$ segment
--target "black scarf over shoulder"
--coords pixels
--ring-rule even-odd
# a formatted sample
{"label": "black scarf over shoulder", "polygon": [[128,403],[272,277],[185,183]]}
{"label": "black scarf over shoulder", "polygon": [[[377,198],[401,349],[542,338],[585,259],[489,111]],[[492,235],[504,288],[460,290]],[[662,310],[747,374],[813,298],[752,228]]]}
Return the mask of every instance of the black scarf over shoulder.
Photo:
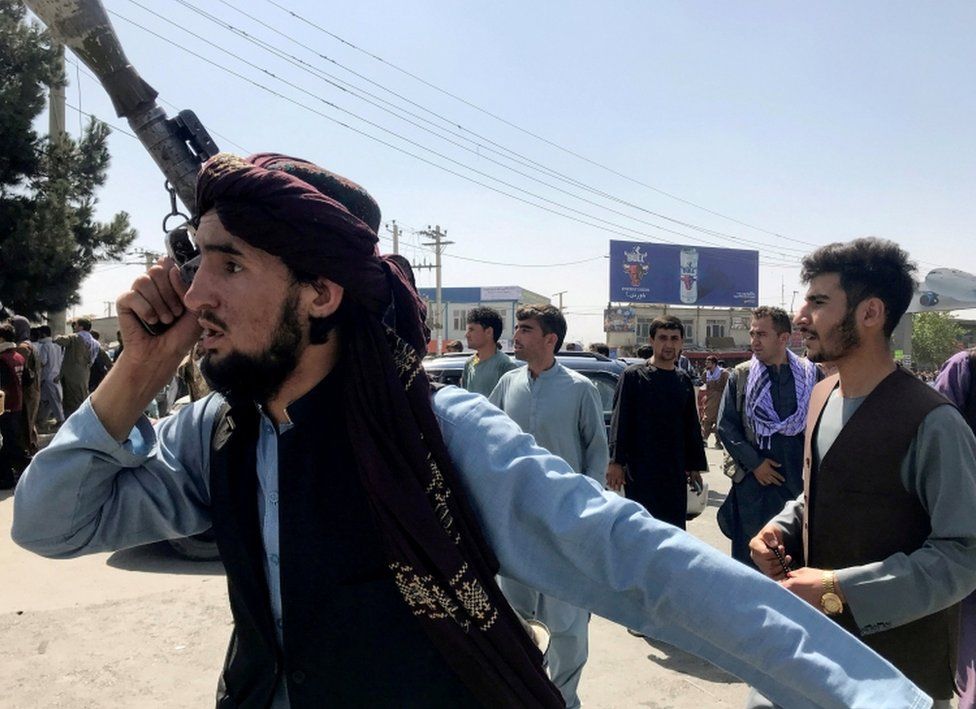
{"label": "black scarf over shoulder", "polygon": [[345,288],[346,327],[342,330],[342,362],[348,431],[359,471],[399,593],[449,665],[485,706],[562,707],[564,702],[542,667],[542,658],[494,581],[499,565],[472,512],[442,438],[431,404],[430,384],[421,363],[429,333],[423,320],[423,305],[398,260],[377,254],[378,206],[358,185],[305,161],[274,154],[259,154],[246,159],[223,153],[205,162],[196,185],[199,215],[215,208],[225,229],[246,242],[281,258],[293,271],[324,276]]}

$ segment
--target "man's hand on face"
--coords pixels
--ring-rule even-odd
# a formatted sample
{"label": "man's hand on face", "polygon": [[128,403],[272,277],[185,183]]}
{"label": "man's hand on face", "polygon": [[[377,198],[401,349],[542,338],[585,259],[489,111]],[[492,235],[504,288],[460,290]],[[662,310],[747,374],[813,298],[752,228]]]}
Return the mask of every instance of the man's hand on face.
{"label": "man's hand on face", "polygon": [[608,466],[606,478],[608,488],[619,492],[623,487],[625,483],[625,470],[624,466],[617,463],[611,462]]}
{"label": "man's hand on face", "polygon": [[[787,573],[776,554],[777,550],[785,563],[788,567],[792,561],[792,557],[786,553],[783,543],[782,530],[777,526],[770,524],[763,528],[749,543],[750,555],[753,562],[763,574],[775,580],[782,580],[787,578]],[[796,573],[791,571],[790,576]]]}
{"label": "man's hand on face", "polygon": [[703,482],[702,477],[700,471],[686,471],[686,476],[689,482],[692,482],[700,488],[703,486]]}
{"label": "man's hand on face", "polygon": [[[179,269],[171,259],[167,257],[162,259],[135,280],[130,290],[120,296],[117,301],[119,327],[124,345],[123,356],[134,362],[150,362],[162,364],[162,361],[184,356],[199,338],[200,330],[194,314],[186,309],[183,303],[183,296],[188,289],[181,279]],[[141,322],[152,324],[163,323],[170,325],[169,329],[158,335],[151,335]]]}
{"label": "man's hand on face", "polygon": [[770,459],[766,459],[757,467],[752,471],[757,480],[762,486],[773,485],[781,485],[785,480],[784,476],[776,470],[782,465]]}

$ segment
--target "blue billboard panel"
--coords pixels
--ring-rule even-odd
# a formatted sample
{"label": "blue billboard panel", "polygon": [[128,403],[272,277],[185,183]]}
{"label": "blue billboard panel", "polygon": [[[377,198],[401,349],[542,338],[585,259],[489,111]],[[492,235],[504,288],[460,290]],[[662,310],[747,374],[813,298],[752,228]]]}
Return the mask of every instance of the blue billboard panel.
{"label": "blue billboard panel", "polygon": [[758,251],[690,246],[658,244],[610,240],[610,288],[609,301],[614,302],[647,302],[667,304],[725,307],[756,307],[758,303]]}

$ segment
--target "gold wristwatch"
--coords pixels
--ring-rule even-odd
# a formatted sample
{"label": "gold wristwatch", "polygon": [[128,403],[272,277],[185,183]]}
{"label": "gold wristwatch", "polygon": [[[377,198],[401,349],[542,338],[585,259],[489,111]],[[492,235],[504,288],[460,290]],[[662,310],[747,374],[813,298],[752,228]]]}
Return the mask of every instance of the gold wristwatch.
{"label": "gold wristwatch", "polygon": [[833,571],[825,570],[822,578],[823,588],[823,592],[820,599],[821,606],[825,614],[832,616],[842,613],[843,609],[843,603],[836,591],[835,582],[835,576]]}

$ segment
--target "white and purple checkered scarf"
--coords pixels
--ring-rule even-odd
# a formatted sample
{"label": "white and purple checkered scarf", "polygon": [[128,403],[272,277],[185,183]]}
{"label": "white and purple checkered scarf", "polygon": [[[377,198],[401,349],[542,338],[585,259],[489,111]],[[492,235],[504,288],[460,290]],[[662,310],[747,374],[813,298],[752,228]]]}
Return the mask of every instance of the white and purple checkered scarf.
{"label": "white and purple checkered scarf", "polygon": [[811,393],[816,381],[816,367],[812,362],[798,357],[787,349],[788,362],[794,379],[797,404],[795,412],[782,421],[779,417],[772,402],[770,377],[766,366],[753,355],[752,362],[746,384],[745,401],[745,409],[752,422],[759,449],[770,449],[772,436],[777,433],[787,436],[795,436],[805,429],[807,410]]}

